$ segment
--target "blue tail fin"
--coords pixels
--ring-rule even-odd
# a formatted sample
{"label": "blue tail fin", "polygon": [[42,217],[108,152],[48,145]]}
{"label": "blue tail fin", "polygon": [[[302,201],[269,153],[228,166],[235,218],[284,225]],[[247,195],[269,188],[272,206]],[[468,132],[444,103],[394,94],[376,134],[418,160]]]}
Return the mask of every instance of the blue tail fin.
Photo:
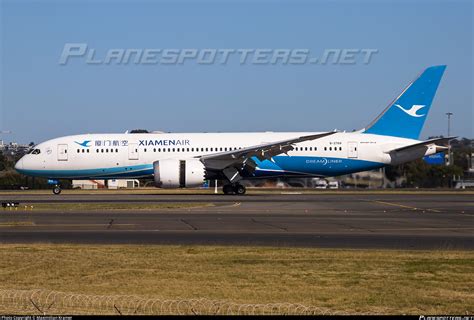
{"label": "blue tail fin", "polygon": [[400,137],[414,139],[418,139],[427,116],[440,81],[447,66],[433,66],[426,69],[416,80],[409,84],[397,98],[368,126],[364,132],[367,133]]}

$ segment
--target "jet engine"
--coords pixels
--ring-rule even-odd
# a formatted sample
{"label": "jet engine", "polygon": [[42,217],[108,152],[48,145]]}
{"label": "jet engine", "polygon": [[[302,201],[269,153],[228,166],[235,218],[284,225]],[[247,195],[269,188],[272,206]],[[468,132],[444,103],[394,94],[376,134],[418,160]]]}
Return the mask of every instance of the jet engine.
{"label": "jet engine", "polygon": [[153,162],[155,186],[163,188],[180,188],[201,186],[203,184],[205,177],[205,168],[202,162],[197,159],[188,159],[184,160],[174,159],[166,159]]}

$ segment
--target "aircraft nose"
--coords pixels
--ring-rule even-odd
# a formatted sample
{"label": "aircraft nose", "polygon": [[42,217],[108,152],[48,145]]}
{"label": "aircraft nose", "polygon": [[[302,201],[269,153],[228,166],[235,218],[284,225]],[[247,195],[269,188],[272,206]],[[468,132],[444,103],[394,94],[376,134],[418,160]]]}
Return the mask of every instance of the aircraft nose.
{"label": "aircraft nose", "polygon": [[24,161],[22,157],[20,160],[19,159],[15,165],[15,169],[18,171],[19,171],[23,170],[24,166],[23,161]]}

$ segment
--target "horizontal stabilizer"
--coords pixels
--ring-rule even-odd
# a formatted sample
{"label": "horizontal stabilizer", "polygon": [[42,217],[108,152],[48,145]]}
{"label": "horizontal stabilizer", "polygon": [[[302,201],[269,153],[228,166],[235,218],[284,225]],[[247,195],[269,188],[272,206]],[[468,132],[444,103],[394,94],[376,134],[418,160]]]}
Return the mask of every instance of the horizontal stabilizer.
{"label": "horizontal stabilizer", "polygon": [[437,151],[442,151],[448,148],[446,147],[442,146],[446,144],[451,140],[457,138],[455,137],[448,137],[446,138],[436,138],[424,141],[410,145],[390,150],[389,150],[384,153],[389,153],[405,151],[409,151],[410,149],[414,149],[419,147],[423,147],[423,146],[427,147],[430,145],[436,145]]}

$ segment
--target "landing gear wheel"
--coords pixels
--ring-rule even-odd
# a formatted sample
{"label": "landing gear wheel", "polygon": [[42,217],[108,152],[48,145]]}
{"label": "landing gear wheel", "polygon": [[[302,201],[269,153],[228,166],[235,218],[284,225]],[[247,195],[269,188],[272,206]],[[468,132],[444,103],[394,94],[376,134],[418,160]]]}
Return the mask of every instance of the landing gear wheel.
{"label": "landing gear wheel", "polygon": [[225,185],[224,184],[223,189],[224,194],[229,195],[234,194],[234,191],[232,185]]}
{"label": "landing gear wheel", "polygon": [[58,195],[60,194],[62,190],[61,190],[60,186],[55,186],[52,191],[53,191],[53,194]]}
{"label": "landing gear wheel", "polygon": [[234,191],[234,193],[238,195],[242,195],[246,193],[246,189],[243,185],[239,184],[238,184],[233,187]]}

